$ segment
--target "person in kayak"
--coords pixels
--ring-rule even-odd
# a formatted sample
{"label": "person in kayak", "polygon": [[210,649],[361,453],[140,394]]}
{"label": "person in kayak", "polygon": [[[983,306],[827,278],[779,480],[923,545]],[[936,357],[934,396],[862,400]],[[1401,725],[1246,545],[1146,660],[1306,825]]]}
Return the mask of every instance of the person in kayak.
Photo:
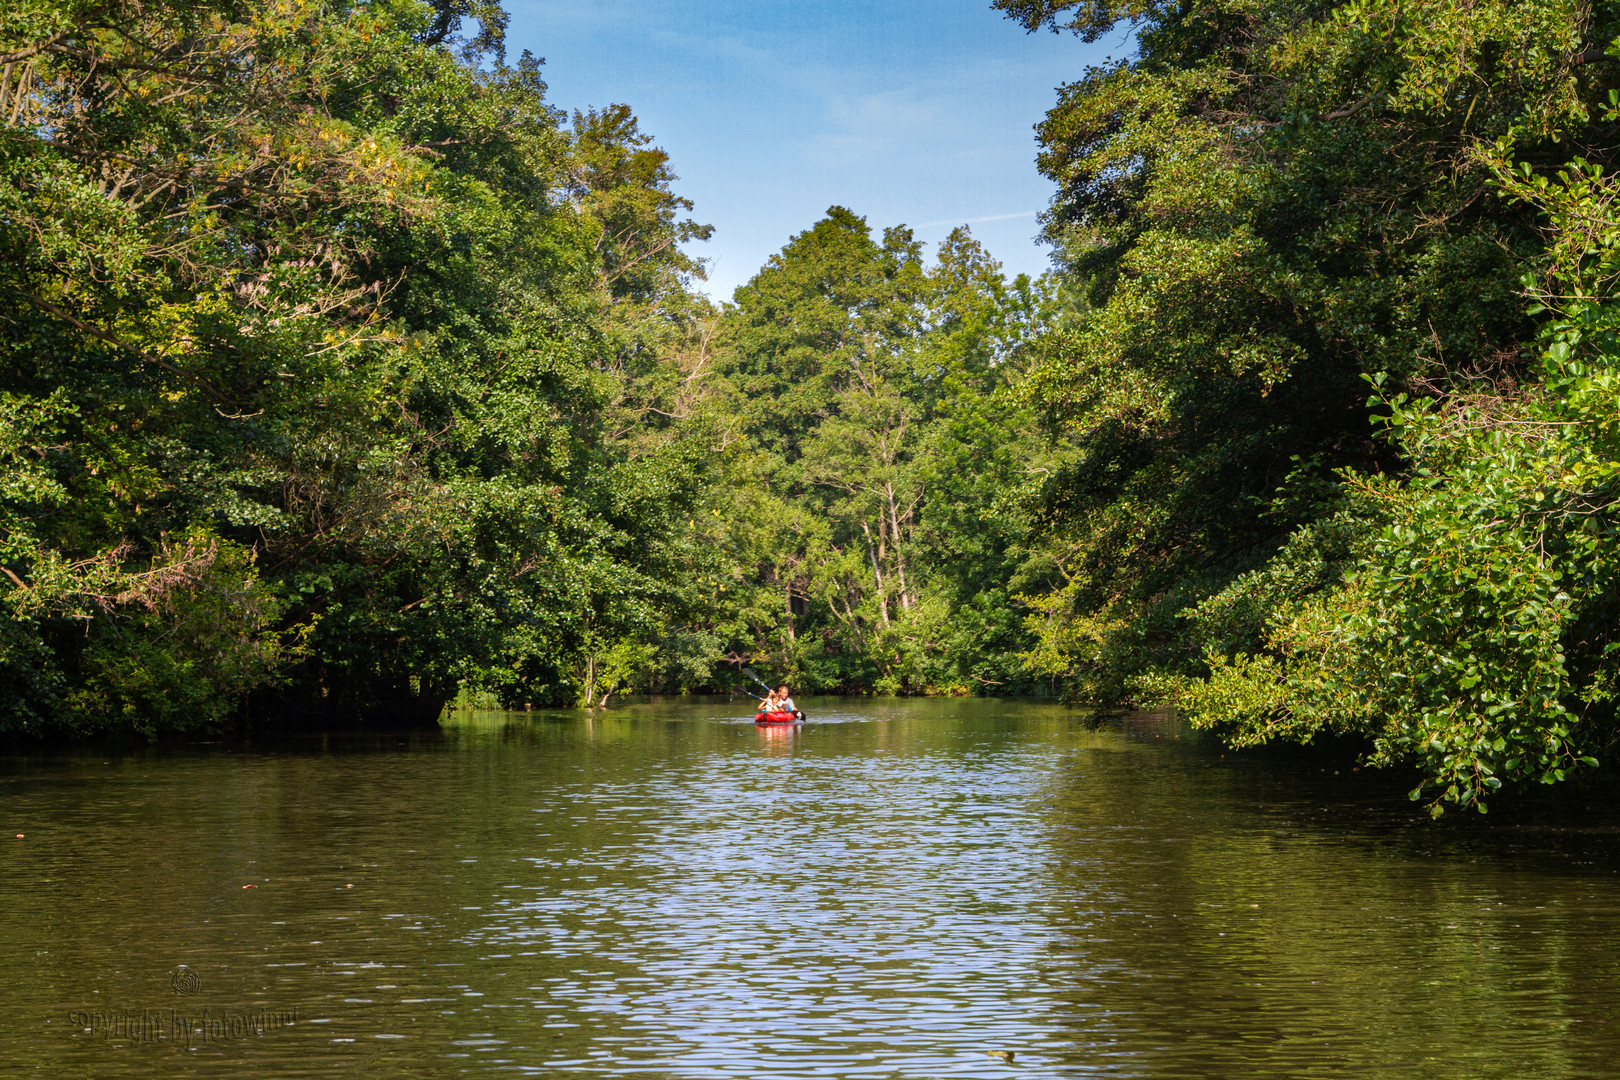
{"label": "person in kayak", "polygon": [[760,711],[756,716],[756,722],[775,723],[787,723],[802,720],[802,714],[797,711],[785,685],[775,690],[768,689],[766,698],[761,699]]}

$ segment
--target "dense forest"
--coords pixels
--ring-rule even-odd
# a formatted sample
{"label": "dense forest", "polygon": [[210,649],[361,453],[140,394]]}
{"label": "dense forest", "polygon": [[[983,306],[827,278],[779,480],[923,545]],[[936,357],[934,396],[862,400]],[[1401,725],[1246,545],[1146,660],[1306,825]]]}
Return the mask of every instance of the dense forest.
{"label": "dense forest", "polygon": [[1614,757],[1620,596],[1615,498],[1620,492],[1620,183],[1620,10],[1576,1],[995,0],[1030,32],[1133,35],[1132,57],[1075,74],[1040,127],[1037,167],[1058,186],[1044,221],[1053,271],[1010,281],[965,227],[930,252],[908,230],[832,206],[723,303],[702,294],[701,225],[668,160],[626,104],[568,112],[549,100],[538,60],[505,56],[505,12],[485,0],[24,0],[0,20],[0,733],[12,737],[434,718],[449,700],[601,706],[617,693],[721,690],[751,663],[814,693],[1049,694],[1105,708],[1174,707],[1237,745],[1338,734],[1364,740],[1370,762],[1418,767],[1420,800],[1476,806],[1503,784],[1550,783]]}

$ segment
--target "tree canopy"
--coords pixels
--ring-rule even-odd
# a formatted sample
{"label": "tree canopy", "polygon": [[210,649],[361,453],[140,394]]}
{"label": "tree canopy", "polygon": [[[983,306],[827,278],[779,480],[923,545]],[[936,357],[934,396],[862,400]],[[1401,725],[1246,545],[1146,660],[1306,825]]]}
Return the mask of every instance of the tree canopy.
{"label": "tree canopy", "polygon": [[[699,467],[676,452],[636,456],[607,436],[622,337],[607,311],[694,270],[675,243],[700,234],[667,191],[668,172],[622,109],[563,123],[530,56],[508,67],[494,50],[500,23],[483,11],[401,5],[35,4],[6,20],[1,225],[7,257],[0,266],[6,475],[0,553],[6,567],[4,685],[16,688],[5,723],[172,730],[217,722],[240,707],[279,713],[435,712],[462,680],[495,685],[513,696],[573,700],[592,640],[657,623],[673,600],[663,571],[674,550],[654,526],[692,500]],[[455,37],[461,15],[481,20],[473,37]]]}
{"label": "tree canopy", "polygon": [[[1606,536],[1607,487],[1585,472],[1556,513],[1538,488],[1563,471],[1556,446],[1597,422],[1545,416],[1568,405],[1569,376],[1547,348],[1553,294],[1601,295],[1611,283],[1581,277],[1590,255],[1565,257],[1563,286],[1545,284],[1550,254],[1593,237],[1593,215],[1570,217],[1571,192],[1600,190],[1614,164],[1615,12],[1561,3],[1463,5],[1435,2],[1268,5],[1212,0],[1189,5],[1003,2],[997,6],[1026,24],[1095,36],[1123,22],[1134,29],[1139,52],[1063,88],[1041,131],[1041,167],[1061,188],[1045,222],[1066,269],[1090,301],[1091,314],[1048,342],[1030,384],[1047,417],[1081,445],[1074,465],[1046,487],[1046,522],[1079,550],[1081,571],[1042,603],[1040,663],[1096,701],[1182,701],[1197,719],[1244,743],[1344,731],[1372,738],[1374,761],[1419,764],[1434,796],[1472,805],[1504,780],[1556,779],[1612,742],[1603,561],[1572,538]],[[1544,504],[1575,546],[1550,550]]]}
{"label": "tree canopy", "polygon": [[1616,430],[1620,14],[1572,2],[995,0],[1028,31],[1131,35],[1131,56],[1075,73],[1040,126],[1038,166],[1058,191],[1042,222],[1054,270],[1010,281],[964,226],[933,249],[838,205],[785,244],[728,302],[702,295],[701,225],[668,157],[626,103],[566,111],[550,102],[538,59],[504,55],[507,13],[489,1],[23,0],[0,23],[0,734],[178,731],[435,715],[449,699],[600,706],[619,692],[725,689],[740,664],[765,666],[803,691],[1052,694],[1100,707],[1175,707],[1237,745],[1346,735],[1375,763],[1417,769],[1416,799],[1481,807],[1493,791],[1603,766],[1615,753]]}

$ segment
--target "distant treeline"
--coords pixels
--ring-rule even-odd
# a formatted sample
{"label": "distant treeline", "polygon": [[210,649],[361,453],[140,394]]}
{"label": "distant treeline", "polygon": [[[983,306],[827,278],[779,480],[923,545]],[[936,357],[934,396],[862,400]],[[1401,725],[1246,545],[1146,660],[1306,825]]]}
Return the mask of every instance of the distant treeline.
{"label": "distant treeline", "polygon": [[724,305],[702,297],[698,225],[668,163],[626,105],[566,114],[548,102],[537,60],[505,60],[502,9],[485,2],[24,2],[0,20],[0,733],[165,731],[377,717],[430,719],[457,694],[510,704],[600,704],[617,692],[722,689],[749,663],[811,692],[1058,694],[1109,707],[1174,705],[1240,744],[1329,733],[1367,738],[1373,762],[1418,765],[1427,779],[1415,797],[1473,805],[1504,782],[1553,781],[1610,757],[1615,731],[1620,345],[1620,189],[1610,174],[1620,153],[1620,11],[1550,1],[1288,3],[996,0],[1028,29],[1134,35],[1134,58],[1077,73],[1041,126],[1039,167],[1059,188],[1044,221],[1055,271],[1010,282],[964,228],[929,253],[901,226],[880,233],[840,206],[791,241]]}

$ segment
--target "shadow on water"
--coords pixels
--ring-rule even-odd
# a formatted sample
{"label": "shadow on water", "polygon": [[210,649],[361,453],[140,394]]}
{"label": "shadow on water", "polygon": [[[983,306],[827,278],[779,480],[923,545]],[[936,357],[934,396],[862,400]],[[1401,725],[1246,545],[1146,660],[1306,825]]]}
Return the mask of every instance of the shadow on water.
{"label": "shadow on water", "polygon": [[1053,795],[1051,894],[1065,898],[1053,922],[1075,928],[1052,953],[1048,976],[1074,994],[1076,1016],[1099,1040],[1093,1052],[1143,1075],[1608,1076],[1617,1036],[1606,1001],[1620,989],[1620,958],[1610,936],[1618,915],[1613,879],[1620,862],[1620,832],[1612,806],[1595,787],[1562,799],[1501,799],[1490,816],[1452,814],[1436,822],[1406,797],[1406,778],[1364,769],[1338,754],[1226,750],[1212,740],[1187,736],[1170,717],[1134,717],[1121,722],[1122,747],[1072,760]]}
{"label": "shadow on water", "polygon": [[1247,807],[1256,827],[1316,829],[1349,843],[1395,845],[1413,855],[1492,859],[1507,865],[1533,865],[1542,872],[1620,873],[1620,785],[1610,773],[1580,774],[1561,785],[1535,786],[1497,794],[1488,805],[1488,814],[1449,806],[1439,819],[1430,817],[1428,793],[1415,802],[1409,795],[1421,779],[1414,770],[1363,768],[1366,743],[1350,739],[1331,740],[1305,747],[1283,744],[1233,751],[1211,735],[1190,731],[1172,715],[1139,713],[1116,721],[1126,740],[1170,739],[1183,746],[1197,766],[1219,777],[1233,805]]}

